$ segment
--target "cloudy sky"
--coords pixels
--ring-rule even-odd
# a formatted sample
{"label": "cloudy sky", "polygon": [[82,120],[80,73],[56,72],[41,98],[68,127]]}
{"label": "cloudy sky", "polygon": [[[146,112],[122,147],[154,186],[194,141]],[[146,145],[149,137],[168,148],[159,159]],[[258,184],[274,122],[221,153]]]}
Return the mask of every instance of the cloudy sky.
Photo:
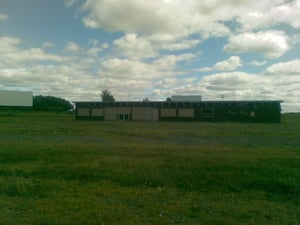
{"label": "cloudy sky", "polygon": [[168,97],[181,94],[202,95],[204,100],[283,100],[283,112],[300,112],[300,0],[265,0],[261,1],[243,0],[90,0],[0,0],[0,90],[30,90],[36,95],[51,95],[64,98],[71,101],[82,100],[100,100],[101,89],[109,89],[117,100],[141,100],[147,97],[151,100],[164,100]]}

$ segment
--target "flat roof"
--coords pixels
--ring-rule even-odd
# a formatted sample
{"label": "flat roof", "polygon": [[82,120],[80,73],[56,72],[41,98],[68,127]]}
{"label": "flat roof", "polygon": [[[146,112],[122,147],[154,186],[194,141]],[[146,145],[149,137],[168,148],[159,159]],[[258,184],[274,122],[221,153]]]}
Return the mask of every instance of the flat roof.
{"label": "flat roof", "polygon": [[120,101],[112,102],[90,101],[74,101],[75,105],[80,106],[113,106],[117,107],[124,106],[130,106],[130,107],[134,106],[138,107],[145,106],[143,107],[150,106],[199,106],[212,105],[233,104],[252,104],[277,103],[281,103],[284,101],[278,100],[247,100],[241,101],[235,100],[233,101],[200,101],[196,102],[192,101],[183,102],[171,101],[170,102],[164,101],[150,101],[146,102],[142,101]]}

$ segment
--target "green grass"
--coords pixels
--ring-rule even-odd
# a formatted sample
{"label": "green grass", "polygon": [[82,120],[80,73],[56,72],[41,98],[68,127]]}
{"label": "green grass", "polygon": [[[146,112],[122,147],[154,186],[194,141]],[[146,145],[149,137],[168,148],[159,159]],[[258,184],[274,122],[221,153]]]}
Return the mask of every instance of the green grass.
{"label": "green grass", "polygon": [[283,115],[281,124],[225,123],[143,122],[102,122],[76,121],[72,114],[64,114],[28,112],[2,112],[0,118],[0,224],[4,225],[91,224],[109,225],[120,224],[128,225],[135,224],[213,224],[300,224],[300,114]]}

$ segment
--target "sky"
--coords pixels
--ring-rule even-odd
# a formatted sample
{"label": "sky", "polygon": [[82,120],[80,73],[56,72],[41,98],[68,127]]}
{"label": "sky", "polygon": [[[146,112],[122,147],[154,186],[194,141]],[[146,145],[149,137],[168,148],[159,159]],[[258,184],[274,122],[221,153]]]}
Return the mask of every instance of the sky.
{"label": "sky", "polygon": [[282,100],[282,112],[300,112],[300,0],[266,0],[262,1],[242,0],[90,0],[0,0],[0,90],[25,90],[32,91],[34,95],[49,95],[64,98],[70,101],[101,101],[101,90],[109,89],[117,101],[140,101],[146,98],[155,101],[163,100],[174,95],[201,95],[203,100],[225,101],[230,100]]}

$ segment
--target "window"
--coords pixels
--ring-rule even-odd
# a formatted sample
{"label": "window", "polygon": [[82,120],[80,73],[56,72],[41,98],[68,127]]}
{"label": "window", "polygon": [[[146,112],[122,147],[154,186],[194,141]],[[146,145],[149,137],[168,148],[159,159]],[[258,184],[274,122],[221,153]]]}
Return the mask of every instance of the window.
{"label": "window", "polygon": [[205,118],[213,118],[214,116],[214,110],[211,108],[204,108],[203,110],[202,108],[201,114],[202,112],[202,117]]}
{"label": "window", "polygon": [[129,120],[129,115],[127,114],[117,114],[117,120],[121,121],[125,121]]}

